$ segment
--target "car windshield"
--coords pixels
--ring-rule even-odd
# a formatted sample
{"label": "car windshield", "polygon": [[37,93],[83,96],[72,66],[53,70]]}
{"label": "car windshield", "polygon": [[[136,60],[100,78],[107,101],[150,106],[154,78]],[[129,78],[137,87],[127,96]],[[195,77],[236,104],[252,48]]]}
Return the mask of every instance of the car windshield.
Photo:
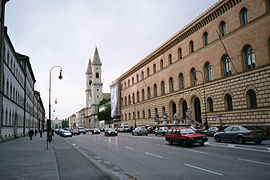
{"label": "car windshield", "polygon": [[106,131],[115,131],[115,129],[114,128],[110,128]]}
{"label": "car windshield", "polygon": [[141,127],[141,130],[146,130],[146,128],[145,127]]}
{"label": "car windshield", "polygon": [[196,134],[194,133],[196,132],[191,129],[181,129],[180,132],[181,130],[181,134],[185,135],[186,134]]}
{"label": "car windshield", "polygon": [[99,131],[99,129],[98,128],[94,128],[94,131]]}

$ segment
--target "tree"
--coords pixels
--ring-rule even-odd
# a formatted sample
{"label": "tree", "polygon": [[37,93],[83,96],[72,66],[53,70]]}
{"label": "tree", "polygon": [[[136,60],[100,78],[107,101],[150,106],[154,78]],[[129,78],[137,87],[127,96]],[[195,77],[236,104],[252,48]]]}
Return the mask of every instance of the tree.
{"label": "tree", "polygon": [[68,128],[69,126],[69,120],[67,119],[63,120],[62,121],[62,128]]}
{"label": "tree", "polygon": [[[106,123],[110,122],[111,116],[111,106],[109,105],[105,108],[106,109],[100,112],[98,112],[98,119],[101,120],[105,120]],[[110,102],[110,98],[106,99],[102,99],[104,100],[100,101],[98,108],[102,105],[107,103]]]}

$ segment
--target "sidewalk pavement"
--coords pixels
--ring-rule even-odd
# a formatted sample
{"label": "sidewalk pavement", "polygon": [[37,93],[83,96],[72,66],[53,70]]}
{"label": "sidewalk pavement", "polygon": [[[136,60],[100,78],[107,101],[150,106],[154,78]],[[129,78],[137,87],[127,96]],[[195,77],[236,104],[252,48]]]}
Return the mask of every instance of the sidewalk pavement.
{"label": "sidewalk pavement", "polygon": [[74,179],[78,180],[82,179],[105,179],[111,180],[112,178],[107,174],[103,172],[98,168],[91,162],[86,158],[85,158],[77,151],[72,147],[63,141],[62,138],[57,135],[54,135],[53,140],[54,142],[50,143],[47,150],[47,135],[48,134],[44,133],[42,138],[40,138],[39,133],[37,136],[33,136],[33,141],[28,136],[24,137],[0,144],[0,180],[19,180],[23,179],[32,180],[40,179],[38,180],[47,180]]}

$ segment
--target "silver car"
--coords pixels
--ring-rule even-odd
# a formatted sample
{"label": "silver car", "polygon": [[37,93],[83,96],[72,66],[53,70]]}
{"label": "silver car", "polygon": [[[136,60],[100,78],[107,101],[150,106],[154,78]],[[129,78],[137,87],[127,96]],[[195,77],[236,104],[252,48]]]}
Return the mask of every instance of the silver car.
{"label": "silver car", "polygon": [[243,144],[247,141],[252,141],[256,143],[257,144],[261,144],[262,140],[264,140],[264,135],[263,131],[254,129],[255,128],[233,125],[235,126],[230,126],[225,129],[221,132],[216,132],[214,135],[214,137],[215,141],[219,142],[223,141],[232,142],[238,142],[239,144]]}
{"label": "silver car", "polygon": [[136,135],[141,136],[143,135],[148,136],[148,132],[146,128],[144,127],[139,127],[135,128],[132,132],[132,135]]}

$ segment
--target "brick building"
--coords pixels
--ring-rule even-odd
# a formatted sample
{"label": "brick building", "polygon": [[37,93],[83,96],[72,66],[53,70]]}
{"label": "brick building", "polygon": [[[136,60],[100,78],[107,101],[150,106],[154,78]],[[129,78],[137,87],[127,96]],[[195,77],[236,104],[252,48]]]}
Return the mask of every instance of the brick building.
{"label": "brick building", "polygon": [[205,12],[194,20],[133,67],[117,79],[121,87],[120,93],[121,97],[121,118],[114,121],[115,125],[127,124],[131,126],[150,125],[179,125],[185,123],[187,119],[192,123],[199,125],[218,125],[217,117],[222,120],[223,125],[227,126],[233,124],[260,126],[270,126],[270,11],[270,0],[220,0]]}

